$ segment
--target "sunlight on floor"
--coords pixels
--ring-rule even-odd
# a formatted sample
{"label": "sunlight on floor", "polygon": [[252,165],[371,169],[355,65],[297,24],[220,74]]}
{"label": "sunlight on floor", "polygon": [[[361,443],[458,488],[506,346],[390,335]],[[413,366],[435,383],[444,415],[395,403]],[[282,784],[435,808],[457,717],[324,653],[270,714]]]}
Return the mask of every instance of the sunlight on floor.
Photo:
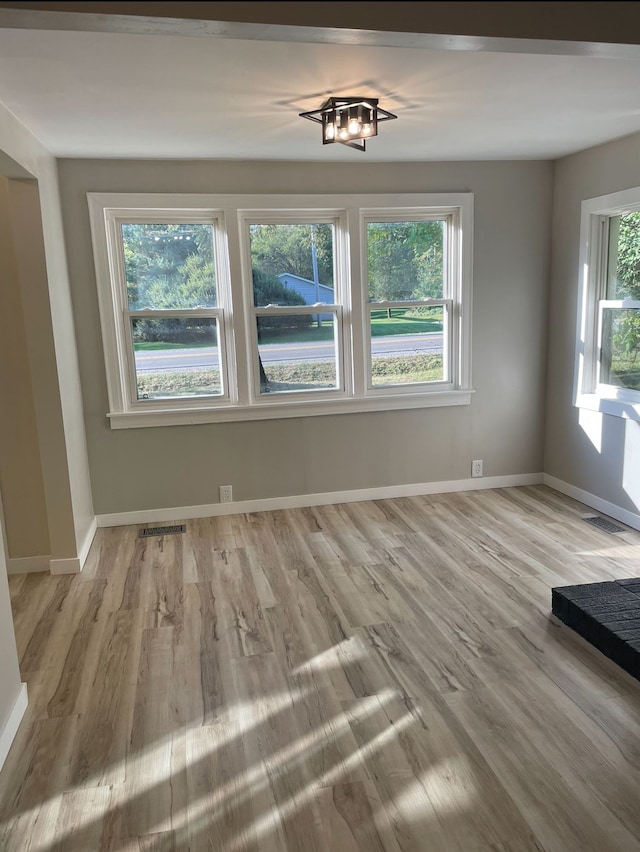
{"label": "sunlight on floor", "polygon": [[396,806],[405,815],[424,818],[426,812],[433,810],[437,819],[448,813],[458,812],[471,804],[472,799],[477,792],[471,771],[466,760],[460,757],[453,757],[437,764],[412,782],[395,801]]}
{"label": "sunlight on floor", "polygon": [[[408,712],[385,731],[379,733],[365,745],[344,759],[336,766],[310,781],[307,787],[292,794],[286,802],[277,804],[277,822],[284,821],[295,812],[309,804],[318,794],[318,788],[331,786],[337,783],[349,772],[355,768],[365,765],[368,757],[381,750],[417,720]],[[275,815],[271,809],[255,820],[248,833],[256,838],[258,842],[272,830]],[[361,702],[365,704],[367,713],[374,713],[384,701],[384,696],[373,696],[361,700],[355,713],[359,718],[366,714],[361,709]],[[238,838],[229,848],[229,852],[236,852],[244,847],[244,838]],[[309,754],[304,752],[299,756],[307,761]],[[253,789],[249,795],[254,796]],[[210,821],[205,826],[209,827]]]}
{"label": "sunlight on floor", "polygon": [[624,562],[629,562],[633,564],[629,567],[635,567],[636,572],[640,572],[640,545],[632,544],[624,538],[624,534],[617,534],[611,535],[612,543],[610,546],[604,546],[596,549],[592,548],[583,550],[577,550],[575,555],[582,557],[591,557],[601,559],[615,559],[617,563]]}
{"label": "sunlight on floor", "polygon": [[[88,779],[85,786],[50,799],[45,806],[50,816],[39,837],[33,837],[29,852],[49,852],[52,842],[72,844],[91,824],[112,818],[118,809],[145,807],[168,786],[179,771],[192,768],[196,776],[221,778],[221,783],[211,787],[204,786],[198,798],[185,800],[184,807],[146,826],[146,834],[175,831],[182,836],[199,834],[215,836],[219,821],[238,822],[242,826],[225,852],[244,849],[248,840],[259,841],[271,833],[279,834],[287,818],[310,805],[321,790],[346,780],[354,770],[365,767],[369,758],[387,747],[418,720],[409,710],[391,723],[385,713],[385,707],[403,697],[397,690],[388,689],[350,704],[348,711],[326,719],[312,731],[279,748],[271,748],[260,738],[260,731],[269,731],[277,725],[276,719],[292,710],[292,693],[257,696],[254,702],[235,703],[226,709],[222,718],[214,724],[177,732],[127,759],[127,776],[136,779],[135,786],[128,781],[110,788],[91,785],[100,778]],[[465,802],[459,791],[449,788],[458,771],[453,764],[432,769],[421,781],[422,796],[429,795],[433,806],[449,810],[455,793],[458,807]],[[226,750],[241,743],[255,730],[265,750],[253,755],[254,763],[249,769],[235,775],[224,765]],[[75,814],[72,825],[65,834],[62,815],[65,797],[100,793],[105,795],[92,795],[92,806]],[[364,722],[381,712],[384,728],[350,753],[354,745],[352,725]],[[324,771],[310,778],[303,768],[327,748],[336,750]],[[289,798],[276,804],[271,793],[272,783],[288,778],[292,788]],[[330,658],[338,650],[334,648],[310,660],[309,666],[331,666]],[[249,824],[242,824],[242,816],[257,807],[262,809]],[[303,705],[313,691],[302,689],[293,701]],[[36,810],[24,812],[20,818],[28,821],[44,807],[41,803]],[[417,794],[409,789],[404,796],[408,808]],[[176,766],[183,754],[185,766]],[[295,786],[302,777],[307,786]]]}
{"label": "sunlight on floor", "polygon": [[293,670],[292,674],[296,675],[315,671],[320,672],[335,668],[339,669],[343,665],[340,657],[344,657],[353,662],[357,662],[361,661],[367,657],[367,651],[360,638],[354,636],[343,641],[317,654],[297,668]]}

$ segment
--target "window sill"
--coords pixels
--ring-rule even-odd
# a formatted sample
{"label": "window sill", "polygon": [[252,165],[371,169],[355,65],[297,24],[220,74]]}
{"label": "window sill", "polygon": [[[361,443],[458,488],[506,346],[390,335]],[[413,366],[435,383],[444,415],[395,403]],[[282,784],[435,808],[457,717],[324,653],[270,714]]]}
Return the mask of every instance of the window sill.
{"label": "window sill", "polygon": [[469,405],[474,390],[456,390],[421,394],[407,394],[361,399],[309,402],[283,402],[271,405],[233,406],[210,408],[155,409],[108,413],[111,429],[143,428],[157,426],[182,425],[290,418],[367,412]]}
{"label": "window sill", "polygon": [[579,395],[575,403],[576,407],[626,419],[640,421],[640,400],[636,401],[619,398],[603,397],[597,394],[586,394]]}

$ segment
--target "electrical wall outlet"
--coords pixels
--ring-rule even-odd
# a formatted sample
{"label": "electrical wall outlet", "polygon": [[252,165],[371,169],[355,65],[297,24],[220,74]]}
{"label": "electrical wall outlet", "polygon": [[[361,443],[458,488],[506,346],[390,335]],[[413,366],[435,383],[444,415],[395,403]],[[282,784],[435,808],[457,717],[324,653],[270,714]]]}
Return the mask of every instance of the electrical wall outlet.
{"label": "electrical wall outlet", "polygon": [[227,503],[233,501],[232,490],[232,486],[230,485],[219,486],[219,499],[221,503]]}
{"label": "electrical wall outlet", "polygon": [[483,477],[483,460],[473,460],[471,467],[471,473],[472,477]]}

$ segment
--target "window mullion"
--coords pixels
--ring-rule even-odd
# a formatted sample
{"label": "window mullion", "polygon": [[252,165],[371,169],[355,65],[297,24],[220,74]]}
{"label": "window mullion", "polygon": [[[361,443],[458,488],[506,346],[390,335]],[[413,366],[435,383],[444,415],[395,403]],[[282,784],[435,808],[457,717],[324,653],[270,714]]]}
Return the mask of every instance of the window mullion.
{"label": "window mullion", "polygon": [[444,353],[444,358],[448,358],[448,375],[455,385],[466,387],[470,385],[471,378],[469,374],[469,359],[465,356],[464,347],[471,333],[471,325],[470,316],[465,315],[464,311],[470,312],[470,306],[462,290],[466,279],[464,265],[465,257],[461,243],[463,238],[470,239],[470,235],[464,232],[459,213],[448,217],[444,238],[444,293],[452,301],[448,314],[448,339],[443,341],[447,348],[448,355]]}
{"label": "window mullion", "polygon": [[245,258],[243,252],[244,246],[237,209],[229,207],[224,210],[225,218],[227,246],[226,259],[228,266],[229,311],[228,318],[231,356],[229,371],[233,375],[232,398],[240,405],[246,406],[250,404],[248,345],[247,341],[248,325],[247,318],[250,311],[251,304],[247,297],[243,276],[250,275],[250,261],[248,271],[245,271]]}
{"label": "window mullion", "polygon": [[348,208],[347,213],[347,236],[349,243],[349,250],[347,256],[349,263],[345,263],[346,286],[350,295],[349,317],[351,352],[351,378],[353,386],[353,395],[358,398],[366,396],[368,365],[370,361],[370,351],[368,333],[368,314],[365,308],[367,301],[367,274],[366,239],[363,232],[365,225],[361,220],[360,211],[356,208]]}

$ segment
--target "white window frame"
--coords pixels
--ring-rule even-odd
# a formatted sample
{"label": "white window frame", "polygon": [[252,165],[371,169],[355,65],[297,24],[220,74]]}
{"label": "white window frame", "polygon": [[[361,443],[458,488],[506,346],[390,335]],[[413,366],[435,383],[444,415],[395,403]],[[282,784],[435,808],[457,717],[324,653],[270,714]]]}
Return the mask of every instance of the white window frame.
{"label": "white window frame", "polygon": [[[465,324],[469,318],[462,309],[468,297],[464,289],[469,280],[463,273],[463,269],[461,207],[433,208],[427,213],[408,209],[368,209],[361,211],[362,268],[365,272],[362,277],[364,313],[365,361],[367,393],[372,396],[388,394],[391,388],[398,389],[399,385],[374,385],[372,378],[371,311],[408,307],[442,307],[447,320],[443,324],[443,381],[438,382],[403,384],[402,389],[407,394],[455,390],[457,382],[469,382],[469,378],[460,373],[470,361],[469,354],[463,348],[470,340],[470,329]],[[368,223],[420,222],[444,220],[447,224],[444,235],[443,256],[443,299],[368,302],[368,270],[367,227]]]}
{"label": "white window frame", "polygon": [[580,251],[580,271],[574,381],[574,403],[576,407],[634,420],[640,420],[640,392],[600,382],[600,369],[602,346],[602,312],[604,308],[640,308],[640,302],[631,300],[611,300],[607,298],[609,236],[609,220],[613,217],[640,210],[640,187],[585,200],[581,206]]}
{"label": "white window frame", "polygon": [[[471,344],[473,209],[473,193],[322,195],[242,195],[115,193],[88,193],[88,197],[109,401],[108,417],[112,429],[292,417],[386,410],[466,405],[471,402]],[[220,325],[219,348],[226,367],[222,376],[224,396],[188,397],[175,400],[137,400],[132,393],[132,364],[123,332],[126,301],[123,269],[117,255],[119,221],[166,221],[170,222],[213,223],[218,307],[201,311],[217,317]],[[447,262],[452,284],[447,299],[426,301],[449,309],[451,334],[445,346],[449,372],[448,382],[371,387],[368,346],[368,292],[366,288],[366,242],[363,238],[363,217],[397,217],[395,221],[437,217],[450,216]],[[316,306],[254,308],[249,237],[249,223],[330,222],[334,225],[334,271],[335,305],[323,306],[323,312],[335,312],[339,388],[261,395],[257,362],[256,317],[266,310],[318,313]]]}
{"label": "white window frame", "polygon": [[[294,403],[306,400],[316,402],[351,397],[353,388],[351,378],[346,369],[351,353],[350,336],[343,320],[350,306],[346,242],[346,218],[344,209],[320,209],[310,214],[308,209],[287,209],[276,213],[272,210],[238,210],[239,232],[242,250],[242,263],[245,300],[246,333],[250,348],[249,367],[250,404],[260,406],[271,406],[289,402]],[[329,224],[333,226],[334,244],[334,304],[322,304],[322,312],[315,306],[275,306],[253,307],[252,266],[250,248],[250,225],[283,225],[294,224]],[[327,390],[297,390],[288,392],[268,394],[261,393],[258,362],[257,317],[268,315],[305,314],[313,315],[321,312],[335,314],[335,333],[337,388]]]}
{"label": "white window frame", "polygon": [[[181,413],[187,401],[190,408],[208,410],[213,406],[230,405],[236,396],[228,361],[234,347],[232,333],[226,318],[231,303],[227,283],[229,279],[223,216],[218,211],[160,208],[149,207],[144,211],[119,207],[106,208],[90,200],[90,213],[95,259],[100,269],[98,293],[108,392],[111,412],[134,414],[152,414],[163,412]],[[129,223],[178,224],[204,224],[212,226],[213,236],[217,307],[186,309],[133,309],[129,308],[120,225]],[[217,322],[219,367],[223,394],[156,399],[138,399],[131,326],[131,318],[159,319],[168,317],[214,318]],[[104,276],[108,269],[109,287],[105,286]]]}

